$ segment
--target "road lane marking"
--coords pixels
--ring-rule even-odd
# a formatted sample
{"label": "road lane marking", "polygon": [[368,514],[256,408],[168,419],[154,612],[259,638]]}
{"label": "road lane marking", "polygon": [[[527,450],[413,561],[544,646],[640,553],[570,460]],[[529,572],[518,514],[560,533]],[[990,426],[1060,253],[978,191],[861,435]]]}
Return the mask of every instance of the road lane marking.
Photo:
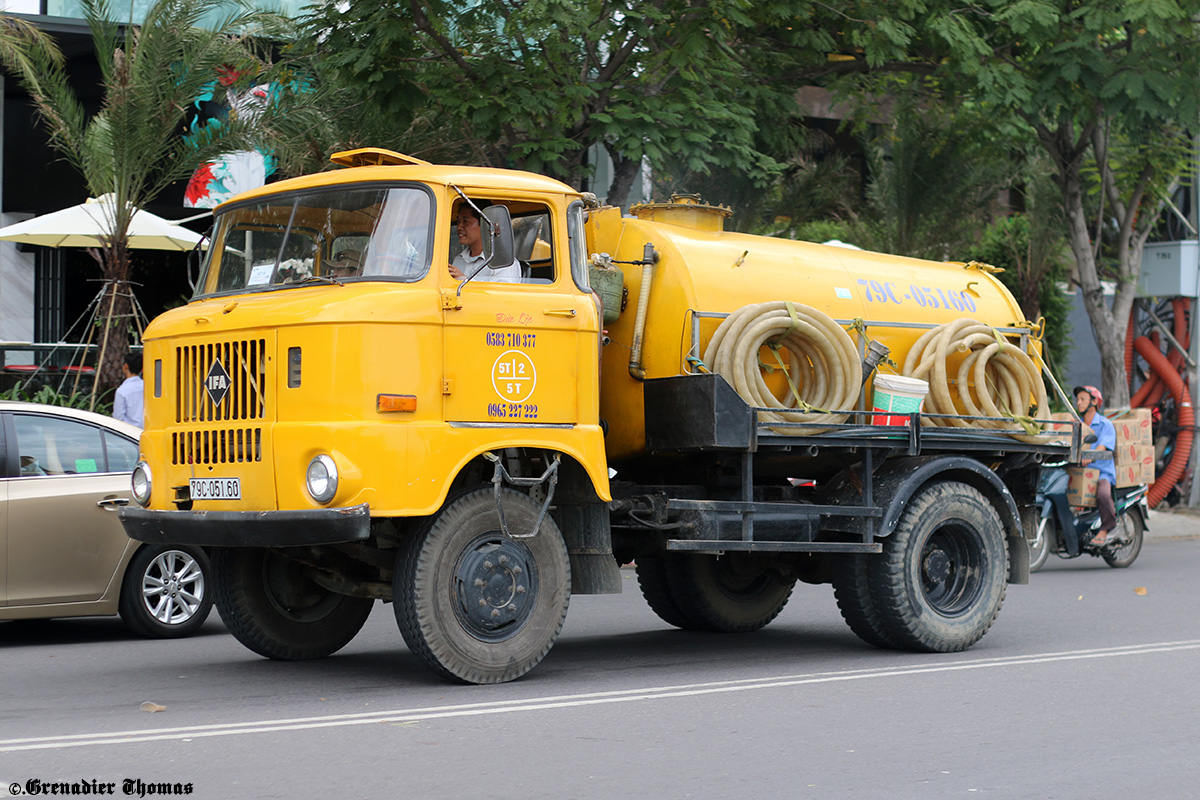
{"label": "road lane marking", "polygon": [[0,740],[0,753],[174,740],[319,729],[370,724],[412,722],[462,717],[571,708],[617,703],[632,702],[860,680],[1070,661],[1143,655],[1200,649],[1200,640],[1182,641],[979,659],[949,663],[929,664],[780,676],[609,691],[424,708],[181,727],[9,739]]}

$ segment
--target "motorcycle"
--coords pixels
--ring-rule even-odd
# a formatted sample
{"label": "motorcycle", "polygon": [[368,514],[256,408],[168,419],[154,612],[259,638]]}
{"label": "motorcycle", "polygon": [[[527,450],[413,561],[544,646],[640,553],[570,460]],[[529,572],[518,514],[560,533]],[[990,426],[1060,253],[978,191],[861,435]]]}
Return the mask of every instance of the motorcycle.
{"label": "motorcycle", "polygon": [[1109,532],[1106,543],[1098,547],[1090,544],[1100,529],[1100,516],[1098,508],[1072,508],[1067,499],[1068,475],[1064,465],[1043,467],[1040,475],[1036,500],[1040,508],[1036,536],[1030,543],[1030,571],[1035,572],[1043,566],[1051,552],[1063,559],[1075,558],[1085,554],[1102,558],[1112,568],[1126,568],[1135,561],[1141,551],[1148,518],[1147,485],[1140,485],[1112,489],[1118,525]]}

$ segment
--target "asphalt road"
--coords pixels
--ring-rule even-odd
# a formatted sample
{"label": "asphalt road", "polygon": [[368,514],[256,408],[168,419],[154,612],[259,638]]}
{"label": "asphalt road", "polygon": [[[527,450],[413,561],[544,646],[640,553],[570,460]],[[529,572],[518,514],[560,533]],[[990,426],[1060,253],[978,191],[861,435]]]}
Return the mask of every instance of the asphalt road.
{"label": "asphalt road", "polygon": [[454,687],[433,677],[406,651],[387,606],[379,605],[361,635],[339,655],[317,662],[277,663],[259,659],[228,636],[215,615],[198,637],[173,643],[133,639],[115,618],[0,624],[0,789],[37,780],[111,789],[118,796],[162,796],[160,782],[202,798],[688,798],[944,798],[1193,798],[1200,783],[1200,605],[1194,576],[1200,569],[1200,540],[1174,537],[1193,529],[1182,523],[1175,533],[1162,524],[1132,569],[1117,571],[1092,558],[1050,562],[1027,586],[1012,586],[994,629],[966,654],[931,655],[878,651],[859,642],[841,621],[828,586],[799,586],[784,613],[762,633],[740,636],[697,635],[667,628],[644,606],[632,571],[624,571],[625,595],[574,597],[563,635],[543,664],[519,682],[495,687]]}

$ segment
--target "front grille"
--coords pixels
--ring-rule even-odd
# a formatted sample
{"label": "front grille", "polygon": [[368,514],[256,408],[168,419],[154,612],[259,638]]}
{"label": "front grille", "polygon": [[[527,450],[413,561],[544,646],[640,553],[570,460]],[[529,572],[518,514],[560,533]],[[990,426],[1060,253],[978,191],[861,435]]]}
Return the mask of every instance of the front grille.
{"label": "front grille", "polygon": [[[264,419],[266,411],[268,384],[267,378],[266,339],[250,339],[237,341],[176,347],[176,422],[181,423]],[[219,403],[214,403],[205,387],[206,378],[215,361],[219,362],[229,377],[228,391]]]}
{"label": "front grille", "polygon": [[[171,432],[171,451],[173,464],[218,464],[259,462],[263,460],[263,422],[268,415],[271,380],[268,372],[267,339],[257,338],[175,347],[175,422],[190,428],[199,424],[203,429],[177,430]],[[225,392],[216,403],[206,387],[206,381],[214,374],[219,376],[214,385],[225,384]]]}
{"label": "front grille", "polygon": [[217,464],[247,462],[258,462],[262,460],[262,428],[224,429],[175,432],[171,436],[172,464]]}

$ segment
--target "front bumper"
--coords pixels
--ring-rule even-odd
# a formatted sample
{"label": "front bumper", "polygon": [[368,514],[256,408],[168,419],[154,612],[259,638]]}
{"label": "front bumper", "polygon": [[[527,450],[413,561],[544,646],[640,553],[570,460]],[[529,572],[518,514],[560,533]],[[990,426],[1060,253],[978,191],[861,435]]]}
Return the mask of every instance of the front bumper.
{"label": "front bumper", "polygon": [[226,511],[168,511],[125,507],[119,510],[119,517],[128,536],[134,540],[157,544],[179,544],[221,547],[292,547],[361,541],[368,538],[370,529],[369,506],[365,503],[354,507],[316,510],[246,512]]}

